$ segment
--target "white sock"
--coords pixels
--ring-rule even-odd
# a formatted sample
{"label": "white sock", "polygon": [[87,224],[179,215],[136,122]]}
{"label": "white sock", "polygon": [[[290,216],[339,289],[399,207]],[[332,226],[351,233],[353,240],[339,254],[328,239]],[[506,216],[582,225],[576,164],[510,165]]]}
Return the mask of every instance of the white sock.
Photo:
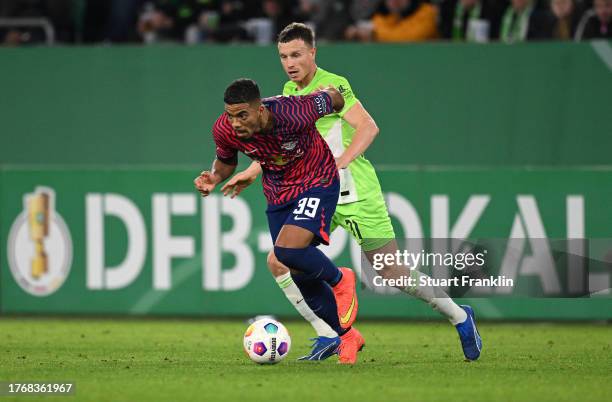
{"label": "white sock", "polygon": [[290,272],[277,277],[275,279],[278,285],[284,293],[287,298],[294,307],[302,316],[306,320],[312,325],[318,336],[321,336],[333,338],[339,335],[323,320],[316,315],[304,300],[304,299],[299,289],[291,277]]}
{"label": "white sock", "polygon": [[[402,288],[402,291],[420,299],[426,302],[435,310],[446,316],[453,326],[463,322],[467,319],[467,313],[452,300],[441,288],[429,286],[418,286]],[[427,275],[415,270],[411,270],[411,277],[415,278],[417,283],[419,283],[419,277],[427,277]]]}

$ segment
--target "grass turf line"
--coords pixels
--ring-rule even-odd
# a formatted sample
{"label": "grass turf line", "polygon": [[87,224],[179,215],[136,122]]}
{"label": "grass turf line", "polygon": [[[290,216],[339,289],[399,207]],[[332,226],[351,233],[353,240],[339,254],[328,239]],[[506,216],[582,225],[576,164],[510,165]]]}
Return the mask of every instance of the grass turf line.
{"label": "grass turf line", "polygon": [[[292,337],[292,350],[286,360],[274,366],[259,366],[248,360],[242,349],[242,334],[248,325],[240,321],[140,320],[0,318],[0,381],[76,381],[75,401],[160,401],[164,400],[245,401],[255,400],[304,401],[330,400],[359,402],[389,400],[432,401],[581,401],[608,401],[612,391],[609,374],[612,368],[612,326],[584,324],[480,324],[479,328],[484,340],[483,356],[476,362],[464,362],[455,330],[447,323],[367,322],[358,324],[367,344],[355,367],[337,366],[335,357],[323,362],[296,362],[296,358],[307,352],[312,331],[307,324],[296,321],[285,322]],[[0,397],[1,401],[41,400],[34,397]]]}

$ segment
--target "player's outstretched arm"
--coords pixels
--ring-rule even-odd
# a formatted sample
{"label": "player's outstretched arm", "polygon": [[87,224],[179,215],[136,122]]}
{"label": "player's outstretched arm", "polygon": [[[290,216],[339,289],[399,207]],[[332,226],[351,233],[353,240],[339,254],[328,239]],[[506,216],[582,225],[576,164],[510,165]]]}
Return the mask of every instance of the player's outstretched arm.
{"label": "player's outstretched arm", "polygon": [[237,196],[247,187],[255,181],[258,176],[262,171],[262,169],[259,163],[254,160],[249,167],[243,171],[236,174],[221,188],[221,190],[225,196],[230,195],[231,198],[235,198]]}
{"label": "player's outstretched arm", "polygon": [[196,188],[201,194],[204,197],[209,195],[217,185],[227,179],[234,172],[236,167],[235,165],[227,164],[217,159],[214,160],[211,171],[202,171],[199,176],[194,179],[194,184]]}
{"label": "player's outstretched arm", "polygon": [[357,157],[365,152],[379,132],[379,129],[375,121],[359,101],[345,113],[343,117],[346,122],[356,130],[351,143],[337,159],[336,162],[338,169],[344,169]]}
{"label": "player's outstretched arm", "polygon": [[341,93],[334,87],[332,86],[328,86],[330,87],[323,88],[321,89],[322,91],[327,93],[331,97],[332,101],[332,108],[333,108],[335,112],[340,112],[344,107],[345,102],[343,97]]}

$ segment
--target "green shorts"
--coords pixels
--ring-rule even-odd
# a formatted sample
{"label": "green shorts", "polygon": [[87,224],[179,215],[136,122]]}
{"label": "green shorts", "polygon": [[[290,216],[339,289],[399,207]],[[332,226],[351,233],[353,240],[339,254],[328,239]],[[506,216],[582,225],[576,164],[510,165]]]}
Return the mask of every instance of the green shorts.
{"label": "green shorts", "polygon": [[395,234],[382,193],[366,199],[351,203],[337,205],[335,213],[332,219],[331,227],[331,231],[335,230],[338,226],[342,227],[356,239],[362,250],[367,251],[375,250],[387,244],[391,239],[395,238]]}

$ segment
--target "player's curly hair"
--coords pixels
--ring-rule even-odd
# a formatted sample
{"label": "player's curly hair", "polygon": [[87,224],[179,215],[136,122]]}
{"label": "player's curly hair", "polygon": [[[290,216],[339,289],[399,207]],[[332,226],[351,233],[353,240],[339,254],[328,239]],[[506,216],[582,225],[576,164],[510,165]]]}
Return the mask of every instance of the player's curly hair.
{"label": "player's curly hair", "polygon": [[298,39],[302,40],[311,47],[315,47],[315,35],[313,30],[308,26],[302,23],[293,22],[285,27],[278,35],[278,43],[286,43]]}
{"label": "player's curly hair", "polygon": [[224,93],[224,103],[229,104],[250,103],[261,99],[260,92],[257,83],[253,80],[245,78],[241,78],[234,81],[227,87]]}

